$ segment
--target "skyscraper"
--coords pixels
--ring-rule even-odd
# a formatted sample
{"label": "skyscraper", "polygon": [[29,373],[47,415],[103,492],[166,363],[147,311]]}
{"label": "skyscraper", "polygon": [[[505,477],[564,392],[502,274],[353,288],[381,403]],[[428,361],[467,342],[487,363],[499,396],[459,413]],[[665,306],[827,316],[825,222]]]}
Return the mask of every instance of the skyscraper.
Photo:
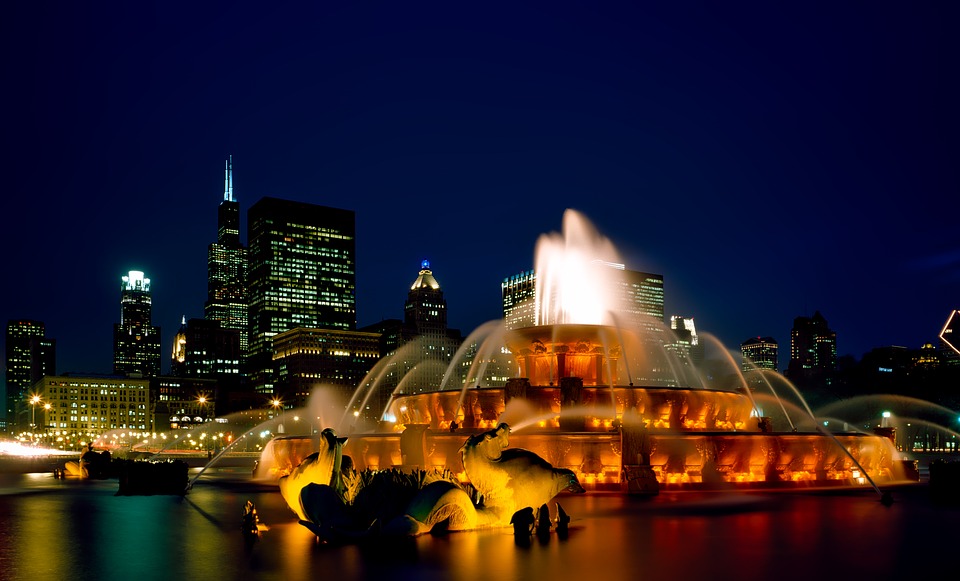
{"label": "skyscraper", "polygon": [[830,329],[826,320],[817,310],[811,318],[802,316],[795,318],[791,334],[791,355],[786,374],[793,382],[809,385],[828,386],[832,383],[837,367],[836,333]]}
{"label": "skyscraper", "polygon": [[536,277],[533,270],[528,270],[504,279],[501,284],[501,293],[504,322],[507,329],[516,329],[536,325],[537,314],[536,303]]}
{"label": "skyscraper", "polygon": [[296,328],[356,330],[355,215],[353,211],[273,198],[265,196],[248,210],[249,270],[247,280],[247,293],[249,308],[248,374],[253,387],[260,393],[270,395],[274,390],[272,339],[275,335]]}
{"label": "skyscraper", "polygon": [[114,363],[113,372],[118,375],[139,374],[147,378],[160,374],[161,356],[160,327],[152,325],[152,298],[150,288],[150,279],[144,277],[143,271],[129,271],[128,275],[122,277],[121,292],[121,321],[114,325]]}
{"label": "skyscraper", "polygon": [[247,249],[240,243],[240,215],[239,204],[233,197],[232,154],[226,161],[223,199],[218,208],[218,230],[217,241],[208,246],[208,295],[204,310],[204,318],[211,321],[219,321],[222,328],[236,330],[240,335],[240,349],[241,359],[246,355],[248,340],[248,313],[246,287],[247,261]]}
{"label": "skyscraper", "polygon": [[704,361],[704,347],[698,335],[693,317],[685,317],[673,314],[670,319],[670,327],[675,337],[674,341],[665,343],[664,347],[675,352],[682,362],[698,366]]}
{"label": "skyscraper", "polygon": [[404,307],[403,343],[417,342],[418,347],[413,353],[418,369],[416,376],[410,378],[408,394],[414,391],[426,391],[439,389],[443,381],[444,373],[460,343],[460,334],[458,330],[450,330],[447,326],[447,304],[444,298],[442,289],[433,274],[429,261],[423,260],[417,277],[411,285]]}
{"label": "skyscraper", "polygon": [[171,375],[177,377],[195,377],[207,379],[231,380],[229,384],[235,384],[240,375],[241,360],[240,349],[240,332],[234,329],[224,329],[220,321],[194,318],[188,320],[184,318],[174,340],[171,364]]}
{"label": "skyscraper", "polygon": [[761,337],[749,338],[741,343],[741,353],[742,357],[741,368],[744,372],[759,369],[778,370],[778,342],[772,337],[766,337]]}
{"label": "skyscraper", "polygon": [[[612,306],[621,324],[634,324],[645,330],[661,331],[665,322],[664,299],[664,281],[662,275],[625,269],[624,264],[604,262],[603,264],[615,270],[617,275],[612,278],[616,286],[611,291],[611,296],[619,302]],[[536,285],[537,275],[533,269],[504,279],[501,284],[501,292],[503,311],[506,326],[509,330],[542,324],[538,319],[539,314],[536,302]]]}
{"label": "skyscraper", "polygon": [[658,329],[663,328],[654,322],[665,323],[664,298],[664,280],[662,275],[650,273],[628,270],[621,265],[610,265],[622,271],[621,288],[623,303],[622,310],[639,321],[642,327]]}
{"label": "skyscraper", "polygon": [[54,375],[56,363],[55,340],[46,338],[44,322],[30,320],[9,320],[6,329],[6,366],[7,372],[5,414],[8,425],[18,425],[24,427],[31,421],[27,415],[30,405],[29,401],[34,384],[46,375]]}
{"label": "skyscraper", "polygon": [[463,339],[459,329],[450,329],[447,325],[447,305],[441,286],[435,277],[428,260],[422,260],[416,278],[410,286],[405,304],[403,320],[390,319],[364,328],[365,331],[377,333],[383,350],[382,356],[390,356],[388,364],[378,377],[376,396],[368,399],[365,408],[356,410],[365,417],[376,419],[385,411],[384,407],[396,388],[402,383],[402,393],[408,394],[462,387],[463,381],[455,369],[450,377],[444,376]]}

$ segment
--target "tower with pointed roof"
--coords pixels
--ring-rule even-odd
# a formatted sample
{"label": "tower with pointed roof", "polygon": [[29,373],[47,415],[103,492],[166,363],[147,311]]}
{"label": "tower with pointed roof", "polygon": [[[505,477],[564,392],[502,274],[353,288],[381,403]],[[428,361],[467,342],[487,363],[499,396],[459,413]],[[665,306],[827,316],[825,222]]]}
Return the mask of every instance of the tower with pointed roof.
{"label": "tower with pointed roof", "polygon": [[447,326],[447,306],[443,296],[443,292],[433,274],[428,260],[423,260],[417,277],[411,286],[404,309],[404,323],[411,334],[438,339],[446,336]]}
{"label": "tower with pointed roof", "polygon": [[204,310],[204,318],[211,321],[218,321],[223,329],[235,330],[239,333],[241,359],[247,354],[248,328],[248,313],[246,279],[248,261],[247,250],[240,242],[240,215],[239,204],[233,197],[233,178],[232,155],[225,162],[224,188],[223,199],[218,208],[218,220],[217,241],[208,246],[208,295]]}

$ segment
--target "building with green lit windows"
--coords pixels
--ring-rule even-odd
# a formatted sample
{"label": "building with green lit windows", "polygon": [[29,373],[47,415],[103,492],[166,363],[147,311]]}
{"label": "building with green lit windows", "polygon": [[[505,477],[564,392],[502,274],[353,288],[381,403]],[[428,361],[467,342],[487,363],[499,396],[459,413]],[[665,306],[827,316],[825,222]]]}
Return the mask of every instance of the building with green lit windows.
{"label": "building with green lit windows", "polygon": [[264,197],[248,210],[248,257],[247,292],[249,323],[247,370],[249,381],[257,392],[269,396],[275,393],[275,379],[273,337],[294,328],[356,330],[355,215],[352,211],[269,197]]}

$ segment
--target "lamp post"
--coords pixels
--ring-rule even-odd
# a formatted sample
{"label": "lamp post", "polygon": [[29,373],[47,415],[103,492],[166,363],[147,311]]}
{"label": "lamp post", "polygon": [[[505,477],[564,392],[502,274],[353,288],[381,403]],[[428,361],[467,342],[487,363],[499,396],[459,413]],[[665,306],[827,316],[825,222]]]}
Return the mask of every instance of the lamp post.
{"label": "lamp post", "polygon": [[283,422],[282,424],[283,414],[284,410],[283,409],[281,400],[275,397],[271,402],[271,404],[275,410],[278,408],[280,409],[280,421],[278,424],[277,433],[283,433]]}
{"label": "lamp post", "polygon": [[49,414],[52,409],[52,404],[48,402],[44,404],[44,415],[43,417],[45,430],[44,431],[44,435],[46,435],[46,431],[48,428],[48,422]]}
{"label": "lamp post", "polygon": [[36,424],[35,419],[36,406],[41,402],[41,398],[39,394],[34,394],[29,401],[32,407],[31,435],[32,438],[35,442],[35,428]]}

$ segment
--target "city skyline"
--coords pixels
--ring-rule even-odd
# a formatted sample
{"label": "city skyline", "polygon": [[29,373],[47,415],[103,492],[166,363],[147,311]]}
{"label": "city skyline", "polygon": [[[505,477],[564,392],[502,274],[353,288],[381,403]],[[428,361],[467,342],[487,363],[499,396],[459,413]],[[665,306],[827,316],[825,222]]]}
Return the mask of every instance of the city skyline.
{"label": "city skyline", "polygon": [[110,372],[112,326],[120,320],[119,278],[134,269],[152,280],[153,324],[160,327],[164,371],[181,318],[202,318],[207,294],[207,249],[217,238],[217,206],[223,197],[223,161],[232,154],[244,244],[248,208],[267,195],[357,212],[357,325],[402,317],[404,298],[422,260],[428,259],[449,303],[449,326],[467,332],[501,315],[500,281],[530,268],[539,235],[560,230],[564,209],[578,209],[619,249],[627,269],[664,275],[665,314],[694,317],[698,331],[716,335],[732,353],[748,337],[771,336],[779,342],[783,370],[793,318],[821,312],[837,335],[837,354],[859,357],[874,347],[931,343],[960,299],[960,255],[949,205],[958,192],[956,41],[949,33],[957,18],[953,7],[831,7],[829,20],[815,11],[790,13],[774,7],[681,11],[616,7],[515,8],[508,20],[492,12],[466,15],[451,8],[415,15],[390,6],[368,12],[350,7],[252,13],[243,6],[225,14],[202,6],[188,22],[173,10],[67,6],[51,15],[20,5],[8,41],[23,47],[23,58],[3,63],[17,114],[3,139],[8,181],[1,205],[7,277],[0,293],[0,318],[41,320],[57,343],[57,372]]}

